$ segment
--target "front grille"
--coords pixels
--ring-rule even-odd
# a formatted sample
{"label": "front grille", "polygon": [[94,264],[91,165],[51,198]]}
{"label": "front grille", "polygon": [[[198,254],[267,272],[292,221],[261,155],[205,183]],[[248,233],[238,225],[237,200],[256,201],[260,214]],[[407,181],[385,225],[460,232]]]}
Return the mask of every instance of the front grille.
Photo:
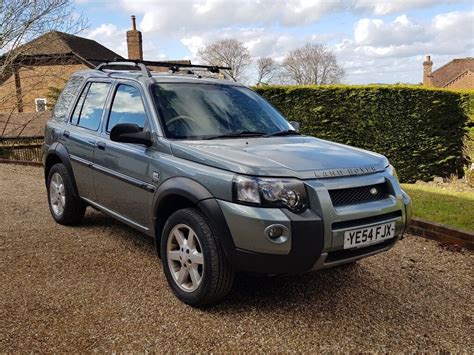
{"label": "front grille", "polygon": [[387,183],[383,183],[359,187],[341,189],[329,190],[329,194],[331,199],[334,206],[337,207],[348,205],[358,204],[368,202],[381,200],[387,198],[389,194]]}
{"label": "front grille", "polygon": [[327,257],[325,261],[326,263],[330,263],[344,260],[365,255],[374,252],[378,251],[387,247],[395,243],[399,239],[393,238],[377,244],[376,244],[356,249],[346,250],[341,250],[329,252]]}

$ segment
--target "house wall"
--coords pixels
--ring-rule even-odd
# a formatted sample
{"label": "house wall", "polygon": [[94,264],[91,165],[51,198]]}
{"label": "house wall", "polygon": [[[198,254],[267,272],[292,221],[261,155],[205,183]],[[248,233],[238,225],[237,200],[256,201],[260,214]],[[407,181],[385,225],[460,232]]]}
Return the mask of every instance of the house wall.
{"label": "house wall", "polygon": [[[61,64],[59,65],[41,65],[26,67],[22,67],[18,70],[18,74],[21,90],[21,98],[23,105],[23,112],[36,112],[35,98],[47,98],[49,91],[48,87],[53,87],[62,89],[70,76],[75,72],[79,70],[88,69],[84,64]],[[0,84],[0,113],[19,112],[17,103],[18,99],[16,94],[15,83],[15,76],[13,75]],[[52,106],[47,104],[47,109],[50,110]]]}
{"label": "house wall", "polygon": [[456,80],[453,81],[446,86],[446,88],[453,89],[474,89],[474,73],[470,71],[460,77]]}

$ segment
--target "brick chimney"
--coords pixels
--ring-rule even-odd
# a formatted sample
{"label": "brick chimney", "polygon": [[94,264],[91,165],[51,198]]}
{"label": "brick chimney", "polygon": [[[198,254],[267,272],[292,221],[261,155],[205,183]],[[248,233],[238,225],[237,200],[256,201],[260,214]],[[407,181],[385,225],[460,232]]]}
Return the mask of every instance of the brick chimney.
{"label": "brick chimney", "polygon": [[430,55],[426,56],[424,61],[423,64],[423,85],[426,86],[432,86],[432,79],[431,81],[432,75],[432,69],[433,63],[431,60]]}
{"label": "brick chimney", "polygon": [[141,32],[136,29],[136,19],[134,15],[131,16],[132,22],[132,30],[127,31],[126,35],[127,35],[128,58],[128,59],[133,60],[143,60],[142,41],[142,36]]}

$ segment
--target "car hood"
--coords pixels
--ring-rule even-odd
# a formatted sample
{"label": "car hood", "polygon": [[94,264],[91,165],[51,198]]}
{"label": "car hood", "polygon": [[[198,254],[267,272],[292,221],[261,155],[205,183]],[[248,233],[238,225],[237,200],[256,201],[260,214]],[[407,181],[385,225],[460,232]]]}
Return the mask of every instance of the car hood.
{"label": "car hood", "polygon": [[302,178],[326,178],[340,176],[358,175],[381,171],[388,165],[387,159],[383,156],[372,152],[311,137],[301,136],[257,138],[234,139],[179,141],[172,141],[171,146],[173,154],[178,157],[222,169],[244,174],[263,176],[292,176]]}

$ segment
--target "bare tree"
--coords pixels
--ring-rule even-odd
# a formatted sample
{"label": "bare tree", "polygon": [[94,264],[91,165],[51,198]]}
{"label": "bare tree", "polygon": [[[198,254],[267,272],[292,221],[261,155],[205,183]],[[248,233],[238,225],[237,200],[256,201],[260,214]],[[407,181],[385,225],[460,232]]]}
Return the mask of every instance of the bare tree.
{"label": "bare tree", "polygon": [[265,81],[267,83],[271,81],[276,73],[278,69],[278,65],[277,64],[272,58],[268,57],[262,57],[257,60],[256,66],[257,64],[257,82],[256,84],[257,86],[261,84]]}
{"label": "bare tree", "polygon": [[222,39],[209,44],[199,50],[198,55],[203,61],[209,65],[224,66],[230,67],[229,74],[234,80],[242,79],[244,71],[252,61],[248,50],[241,41],[234,39]]}
{"label": "bare tree", "polygon": [[319,85],[339,83],[344,76],[344,70],[337,62],[335,53],[322,44],[313,43],[309,43],[304,46],[290,52],[285,58],[283,62],[283,66],[291,80],[300,85],[313,84]]}
{"label": "bare tree", "polygon": [[[16,82],[20,68],[33,68],[32,58],[26,58],[30,48],[26,43],[39,36],[53,30],[75,34],[86,28],[86,22],[82,16],[75,13],[74,0],[0,0],[0,86],[13,77]],[[24,89],[20,92],[13,90],[7,95],[3,95],[0,99],[0,106],[9,111],[3,113],[7,118],[3,120],[4,127],[0,129],[1,135],[5,134],[6,129],[15,110],[19,110],[19,103],[27,93]],[[43,74],[43,79],[35,73],[33,78],[28,78],[35,81],[34,87],[48,81],[49,74]],[[41,47],[41,43],[35,44]]]}

